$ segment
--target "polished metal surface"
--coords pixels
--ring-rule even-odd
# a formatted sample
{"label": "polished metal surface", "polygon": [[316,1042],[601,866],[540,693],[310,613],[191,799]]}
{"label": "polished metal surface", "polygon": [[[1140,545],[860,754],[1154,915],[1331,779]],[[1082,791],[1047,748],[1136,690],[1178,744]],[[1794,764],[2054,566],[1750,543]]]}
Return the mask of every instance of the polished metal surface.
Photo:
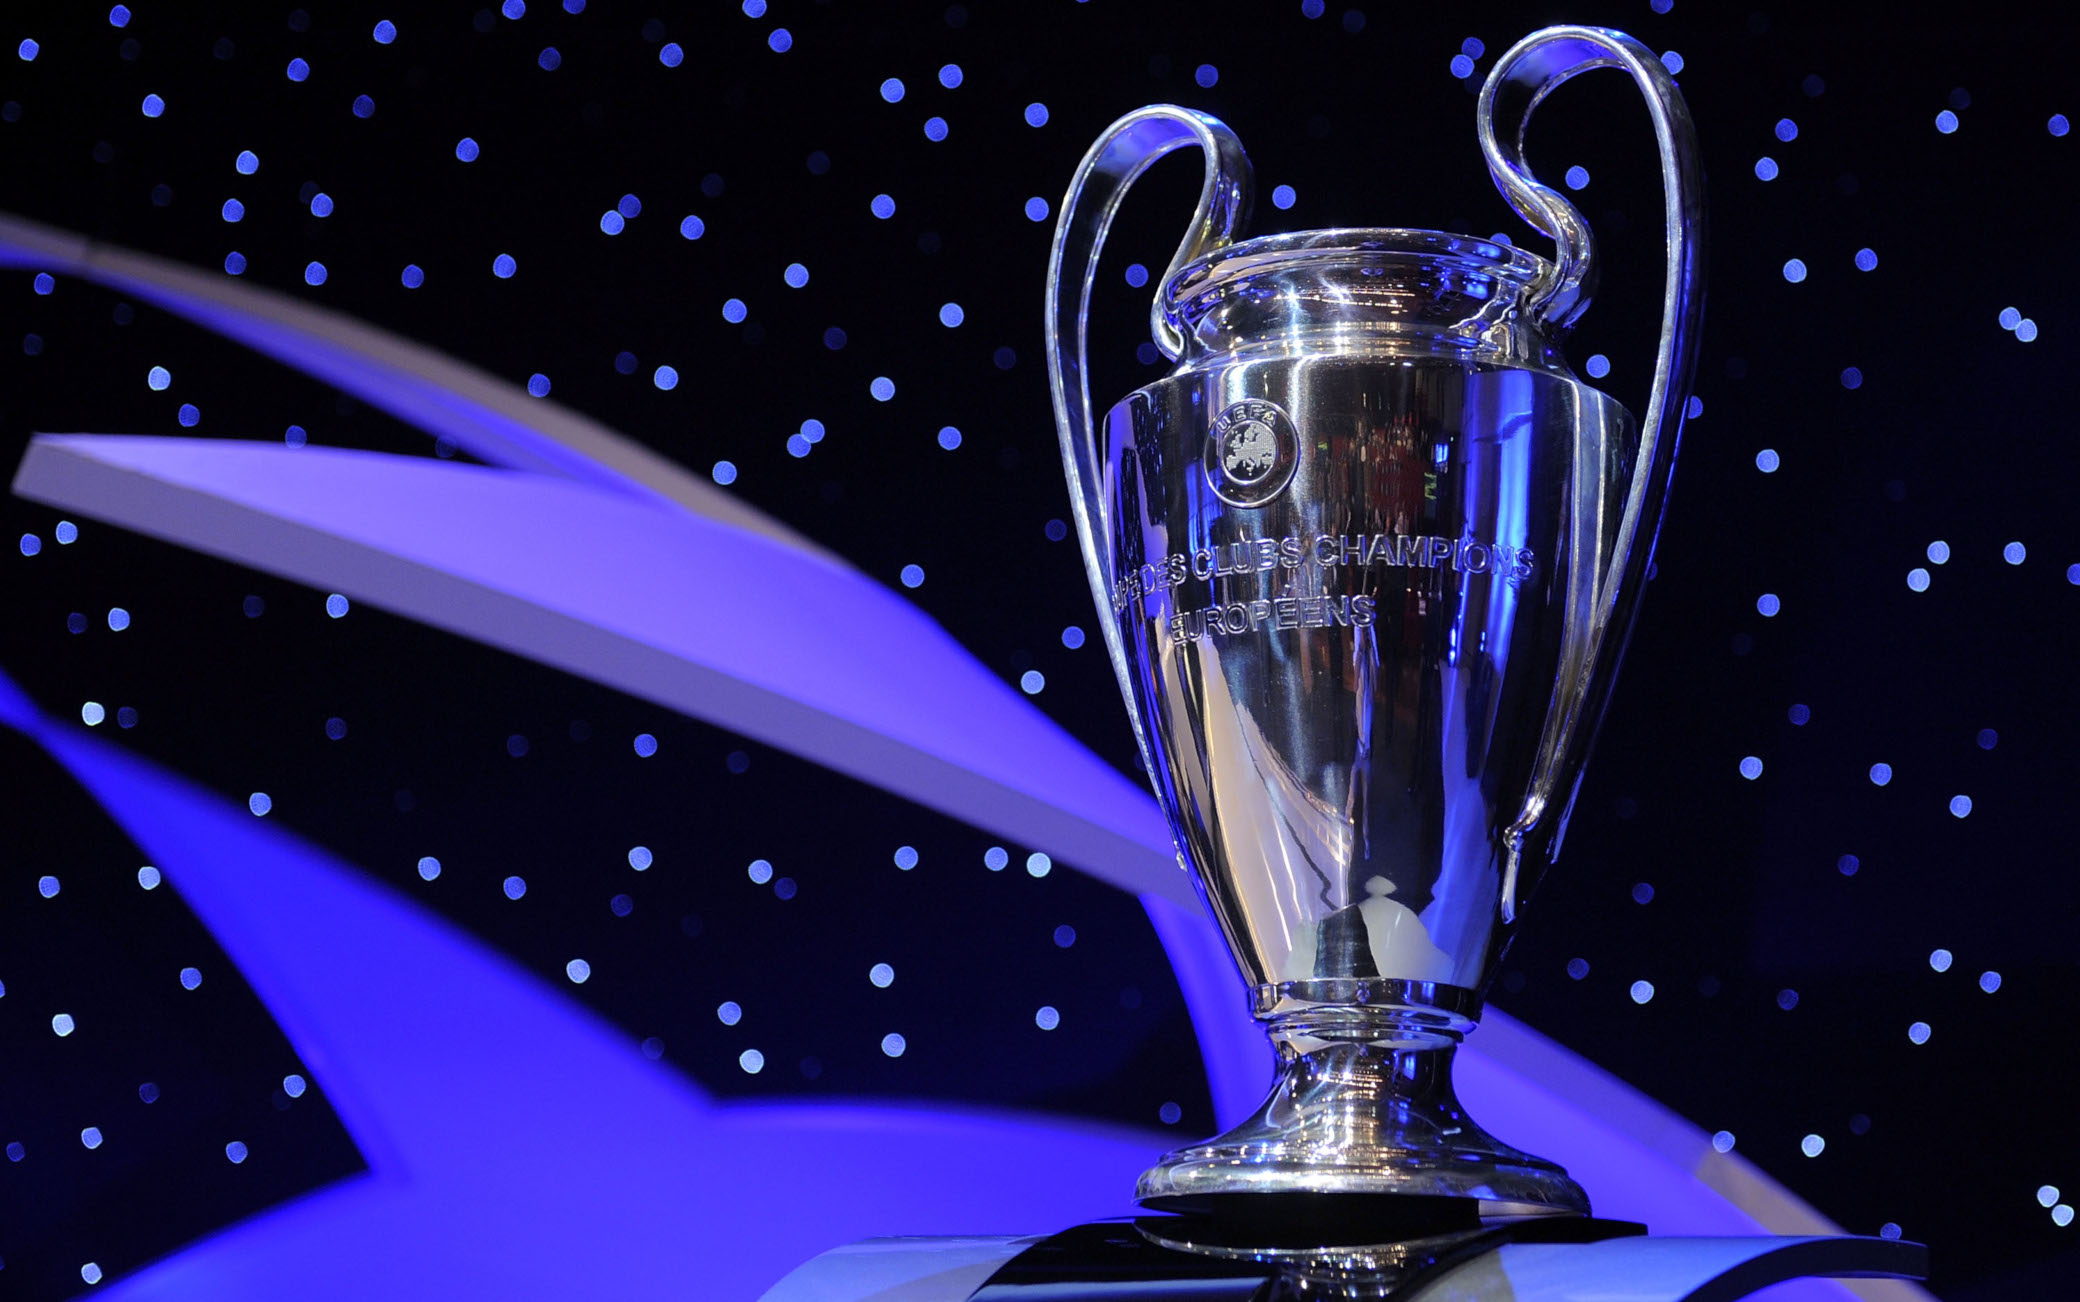
{"label": "polished metal surface", "polygon": [[[1479,99],[1477,135],[1495,181],[1519,212],[1558,243],[1553,261],[1495,242],[1400,228],[1318,231],[1232,242],[1248,220],[1251,168],[1233,133],[1206,115],[1164,105],[1136,111],[1106,130],[1083,161],[1062,208],[1049,273],[1048,352],[1066,471],[1093,592],[1143,756],[1186,865],[1222,928],[1284,1067],[1257,1116],[1222,1137],[1172,1153],[1142,1177],[1137,1196],[1154,1206],[1211,1207],[1268,1193],[1402,1194],[1479,1200],[1492,1215],[1587,1211],[1587,1197],[1557,1166],[1499,1144],[1464,1115],[1449,1087],[1451,1049],[1472,1027],[1521,902],[1555,853],[1648,563],[1675,449],[1701,308],[1702,185],[1688,112],[1659,59],[1627,35],[1568,26],[1534,33],[1500,58]],[[1587,306],[1596,275],[1593,242],[1579,214],[1524,165],[1521,128],[1547,92],[1597,66],[1626,70],[1645,94],[1661,148],[1668,254],[1663,331],[1645,425],[1568,370],[1560,336]],[[1093,420],[1084,372],[1085,307],[1106,231],[1127,188],[1155,158],[1188,145],[1207,155],[1199,207],[1151,309],[1154,338],[1178,366]]]}

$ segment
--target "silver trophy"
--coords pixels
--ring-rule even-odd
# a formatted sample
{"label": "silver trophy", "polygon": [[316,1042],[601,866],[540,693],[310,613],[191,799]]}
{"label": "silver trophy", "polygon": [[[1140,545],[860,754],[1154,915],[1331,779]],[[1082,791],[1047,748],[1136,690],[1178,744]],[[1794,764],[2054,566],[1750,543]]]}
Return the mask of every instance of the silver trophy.
{"label": "silver trophy", "polygon": [[[1499,58],[1478,99],[1477,134],[1492,177],[1517,212],[1558,244],[1552,261],[1500,242],[1412,229],[1338,229],[1237,239],[1250,215],[1252,170],[1236,135],[1211,116],[1174,106],[1145,107],[1109,126],[1082,161],[1062,206],[1049,265],[1047,343],[1056,419],[1087,571],[1139,745],[1180,854],[1227,939],[1282,1065],[1267,1103],[1235,1130],[1169,1154],[1138,1181],[1144,1205],[1197,1211],[1285,1205],[1294,1193],[1471,1200],[1484,1217],[1588,1211],[1588,1197],[1561,1167],[1492,1139],[1456,1102],[1449,1072],[1527,897],[1556,851],[1646,575],[1678,441],[1702,307],[1702,179],[1689,112],[1661,61],[1633,37],[1572,25],[1535,32]],[[1579,212],[1529,171],[1521,142],[1525,123],[1546,94],[1579,72],[1606,67],[1627,71],[1645,95],[1660,149],[1667,252],[1661,335],[1645,425],[1568,369],[1560,341],[1588,304],[1597,274],[1591,234]],[[1207,158],[1196,214],[1152,304],[1151,331],[1175,368],[1093,420],[1085,371],[1088,297],[1101,248],[1122,196],[1150,163],[1185,145]]]}

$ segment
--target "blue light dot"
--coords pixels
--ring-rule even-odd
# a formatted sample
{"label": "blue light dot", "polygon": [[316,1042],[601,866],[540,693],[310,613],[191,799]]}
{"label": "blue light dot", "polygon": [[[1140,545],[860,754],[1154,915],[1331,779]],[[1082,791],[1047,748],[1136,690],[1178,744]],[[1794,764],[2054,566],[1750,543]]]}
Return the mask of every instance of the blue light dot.
{"label": "blue light dot", "polygon": [[1859,368],[1851,366],[1843,369],[1839,377],[1841,385],[1846,389],[1853,390],[1860,388],[1863,381],[1863,375]]}
{"label": "blue light dot", "polygon": [[1893,775],[1893,770],[1889,764],[1881,762],[1871,766],[1869,770],[1869,779],[1874,785],[1883,786],[1889,783]]}
{"label": "blue light dot", "polygon": [[50,875],[44,875],[39,878],[38,886],[39,894],[46,899],[53,898],[59,894],[61,889],[61,883],[57,877]]}
{"label": "blue light dot", "polygon": [[794,42],[790,32],[785,28],[776,28],[769,34],[767,42],[770,48],[777,53],[783,53],[789,50]]}
{"label": "blue light dot", "polygon": [[141,106],[141,111],[146,118],[156,119],[163,115],[166,105],[162,97],[154,93],[144,96]]}
{"label": "blue light dot", "polygon": [[307,284],[315,287],[322,285],[326,282],[329,273],[322,262],[312,261],[305,266],[304,273],[304,279]]}
{"label": "blue light dot", "polygon": [[1789,142],[1795,140],[1800,132],[1796,124],[1792,119],[1785,118],[1779,120],[1775,125],[1774,132],[1777,139],[1783,142]]}
{"label": "blue light dot", "polygon": [[508,899],[516,901],[524,897],[527,889],[527,885],[524,879],[516,875],[506,877],[502,883],[502,891]]}
{"label": "blue light dot", "polygon": [[762,17],[766,13],[767,7],[766,0],[742,0],[741,9],[746,16],[754,19]]}
{"label": "blue light dot", "polygon": [[541,373],[533,373],[527,383],[527,391],[532,397],[540,398],[548,396],[552,387],[549,377]]}
{"label": "blue light dot", "polygon": [[1684,414],[1684,419],[1695,419],[1700,418],[1705,408],[1701,397],[1692,394],[1688,399],[1685,405]]}
{"label": "blue light dot", "polygon": [[[97,726],[106,719],[106,710],[100,703],[89,700],[82,705],[81,712],[82,721],[89,726]],[[83,618],[80,627],[85,627]]]}
{"label": "blue light dot", "polygon": [[19,543],[21,554],[25,556],[34,556],[39,554],[42,549],[42,542],[40,537],[33,533],[24,533],[21,537]]}
{"label": "blue light dot", "polygon": [[1130,286],[1138,288],[1143,286],[1148,282],[1149,276],[1148,270],[1143,264],[1137,262],[1129,264],[1125,271],[1125,279]]}
{"label": "blue light dot", "polygon": [[1080,649],[1085,643],[1085,632],[1078,626],[1072,625],[1064,628],[1061,634],[1061,643],[1068,649]]}
{"label": "blue light dot", "polygon": [[1968,795],[1958,794],[1949,801],[1948,808],[1950,813],[1955,817],[1961,819],[1967,817],[1972,811],[1973,803]]}
{"label": "blue light dot", "polygon": [[2010,541],[2003,549],[2002,555],[2004,560],[2011,565],[2019,565],[2023,563],[2027,554],[2024,544],[2018,541]]}
{"label": "blue light dot", "polygon": [[1462,53],[1452,57],[1449,66],[1449,71],[1454,78],[1462,80],[1471,76],[1475,70],[1475,63],[1473,59]]}
{"label": "blue light dot", "polygon": [[126,5],[117,4],[110,9],[108,16],[108,20],[111,26],[118,28],[124,28],[131,19],[132,13]]}
{"label": "blue light dot", "polygon": [[307,1081],[299,1074],[291,1073],[283,1078],[281,1089],[292,1099],[302,1097],[308,1086]]}
{"label": "blue light dot", "polygon": [[809,280],[809,271],[802,263],[790,263],[783,272],[783,280],[789,287],[800,288],[805,287]]}
{"label": "blue light dot", "polygon": [[1825,1149],[1825,1140],[1817,1134],[1807,1134],[1801,1141],[1800,1146],[1802,1153],[1809,1158],[1818,1157]]}
{"label": "blue light dot", "polygon": [[1800,259],[1794,258],[1787,261],[1783,266],[1782,274],[1787,281],[1793,283],[1800,283],[1806,278],[1807,272],[1806,265]]}
{"label": "blue light dot", "polygon": [[758,1049],[745,1049],[739,1056],[738,1061],[740,1068],[747,1074],[757,1074],[762,1071],[765,1064],[764,1055]]}
{"label": "blue light dot", "polygon": [[625,229],[625,220],[618,211],[610,209],[602,213],[598,223],[600,230],[609,236],[618,235]]}
{"label": "blue light dot", "polygon": [[774,874],[774,869],[770,862],[764,859],[757,859],[747,866],[747,875],[754,884],[764,885],[770,881]]}
{"label": "blue light dot", "polygon": [[53,531],[56,539],[61,545],[68,545],[76,540],[78,536],[78,527],[70,521],[61,520]]}
{"label": "blue light dot", "polygon": [[905,1037],[898,1033],[889,1033],[882,1038],[880,1045],[881,1051],[890,1058],[897,1058],[902,1056],[906,1050],[907,1044]]}
{"label": "blue light dot", "polygon": [[374,27],[372,34],[374,41],[379,44],[388,45],[394,42],[398,31],[392,21],[385,19],[377,22]]}
{"label": "blue light dot", "polygon": [[1997,971],[1988,970],[1982,973],[1978,980],[1979,988],[1984,992],[1990,994],[1998,991],[2002,983],[2002,978]]}
{"label": "blue light dot", "polygon": [[272,810],[272,799],[266,792],[254,792],[249,795],[248,802],[249,811],[256,817],[264,817]]}
{"label": "blue light dot", "polygon": [[716,1013],[718,1018],[724,1025],[733,1026],[738,1024],[742,1017],[742,1010],[740,1005],[734,1001],[725,1001],[717,1007]]}
{"label": "blue light dot", "polygon": [[107,616],[108,627],[113,631],[124,631],[131,625],[131,617],[128,611],[120,607],[114,607],[109,610]]}
{"label": "blue light dot", "polygon": [[1926,591],[1930,584],[1931,576],[1927,569],[1920,567],[1916,567],[1909,571],[1906,579],[1907,585],[1912,591],[1919,592]]}
{"label": "blue light dot", "polygon": [[333,593],[328,595],[325,601],[325,609],[328,616],[334,619],[342,618],[350,609],[349,599],[340,593]]}
{"label": "blue light dot", "polygon": [[2033,341],[2038,335],[2038,327],[2032,319],[2024,318],[2016,326],[2014,332],[2015,336],[2019,341],[2026,342]]}
{"label": "blue light dot", "polygon": [[877,401],[886,402],[892,399],[896,391],[894,382],[886,376],[881,376],[873,379],[870,383],[869,390],[872,397]]}
{"label": "blue light dot", "polygon": [[1054,944],[1059,948],[1067,949],[1073,947],[1076,940],[1076,932],[1073,926],[1062,924],[1054,928],[1053,937]]}
{"label": "blue light dot", "polygon": [[259,165],[259,158],[252,150],[241,150],[235,159],[234,164],[235,171],[242,175],[251,175],[257,172]]}
{"label": "blue light dot", "polygon": [[889,195],[884,193],[875,195],[870,204],[870,210],[875,217],[884,220],[893,216],[896,210],[896,201]]}
{"label": "blue light dot", "polygon": [[923,131],[927,138],[935,142],[942,141],[947,137],[949,130],[948,124],[944,118],[938,116],[934,116],[927,119],[923,126]]}
{"label": "blue light dot", "polygon": [[310,74],[310,65],[300,56],[289,61],[286,70],[287,78],[293,82],[304,82]]}
{"label": "blue light dot", "polygon": [[636,756],[643,758],[648,758],[656,754],[659,745],[655,736],[646,732],[637,734],[633,740],[632,746]]}
{"label": "blue light dot", "polygon": [[245,211],[244,205],[237,198],[230,198],[225,201],[220,211],[222,219],[228,223],[237,223],[243,218]]}
{"label": "blue light dot", "polygon": [[1158,1110],[1159,1119],[1166,1125],[1173,1125],[1178,1123],[1183,1115],[1181,1106],[1173,1101],[1165,1101]]}
{"label": "blue light dot", "polygon": [[1731,1131],[1722,1130],[1715,1133],[1712,1137],[1712,1145],[1715,1151],[1722,1153],[1729,1152],[1735,1147],[1736,1137]]}
{"label": "blue light dot", "polygon": [[820,420],[810,418],[803,421],[799,432],[806,442],[813,445],[822,442],[826,434],[826,428]]}
{"label": "blue light dot", "polygon": [[184,427],[192,427],[199,423],[200,415],[199,408],[191,403],[183,403],[177,411],[177,422]]}
{"label": "blue light dot", "polygon": [[171,373],[166,367],[154,365],[148,372],[147,381],[149,388],[155,391],[162,391],[170,386],[171,378]]}
{"label": "blue light dot", "polygon": [[1650,982],[1643,980],[1633,982],[1629,989],[1629,996],[1635,1004],[1644,1005],[1652,999],[1654,994],[1654,987]]}
{"label": "blue light dot", "polygon": [[1754,173],[1758,179],[1767,182],[1776,179],[1780,173],[1779,165],[1771,158],[1766,155],[1758,158],[1754,166]]}
{"label": "blue light dot", "polygon": [[1009,864],[1009,853],[1001,847],[993,846],[984,853],[984,864],[992,872],[1000,871]]}
{"label": "blue light dot", "polygon": [[1935,118],[1935,126],[1939,133],[1950,134],[1955,132],[1959,124],[1959,120],[1956,114],[1947,108],[1939,112]]}
{"label": "blue light dot", "polygon": [[235,276],[242,274],[248,265],[247,260],[241,252],[233,251],[226,256],[223,266],[226,273]]}
{"label": "blue light dot", "polygon": [[1324,0],[1302,0],[1300,7],[1304,17],[1311,19],[1319,19],[1325,11],[1325,5]]}
{"label": "blue light dot", "polygon": [[937,75],[941,85],[949,89],[956,89],[963,83],[964,77],[963,71],[958,64],[948,63],[940,68]]}
{"label": "blue light dot", "polygon": [[[307,445],[308,439],[307,431],[303,427],[292,424],[285,428],[284,439],[286,445],[292,447],[302,447]],[[248,610],[248,616],[257,616],[259,609],[255,607]],[[251,597],[248,605],[260,602],[259,597]]]}
{"label": "blue light dot", "polygon": [[1952,952],[1945,948],[1939,948],[1931,952],[1928,962],[1931,968],[1938,973],[1945,972],[1952,966],[1953,958]]}
{"label": "blue light dot", "polygon": [[1023,211],[1028,220],[1035,222],[1043,221],[1049,216],[1050,208],[1047,200],[1041,197],[1036,196],[1030,198],[1025,202]]}
{"label": "blue light dot", "polygon": [[137,875],[138,884],[142,889],[149,890],[155,889],[163,879],[161,872],[154,866],[146,865],[139,868]]}
{"label": "blue light dot", "polygon": [[2080,563],[2075,563],[2068,566],[2066,575],[2069,585],[2080,586]]}
{"label": "blue light dot", "polygon": [[1803,726],[1811,719],[1811,711],[1809,707],[1800,703],[1791,706],[1787,713],[1788,720],[1795,726]]}
{"label": "blue light dot", "polygon": [[580,957],[569,961],[566,965],[565,969],[568,979],[575,984],[582,984],[586,982],[591,974],[591,968],[588,962]]}
{"label": "blue light dot", "polygon": [[1915,1021],[1909,1026],[1907,1034],[1911,1043],[1918,1045],[1925,1044],[1931,1036],[1931,1027],[1926,1021]]}
{"label": "blue light dot", "polygon": [[465,136],[458,141],[454,149],[455,156],[458,160],[467,163],[476,161],[480,154],[480,146],[474,138]]}
{"label": "blue light dot", "polygon": [[2022,315],[2017,308],[2011,306],[2002,309],[1998,315],[1997,320],[2002,329],[2012,331],[2021,323]]}
{"label": "blue light dot", "polygon": [[897,103],[903,99],[905,92],[905,85],[899,78],[891,77],[883,81],[879,88],[880,98],[889,103]]}
{"label": "blue light dot", "polygon": [[639,197],[632,193],[625,193],[616,202],[615,211],[624,218],[632,220],[640,216],[643,206]]}
{"label": "blue light dot", "polygon": [[1855,876],[1860,867],[1860,861],[1858,857],[1852,854],[1844,854],[1838,858],[1836,867],[1842,876]]}
{"label": "blue light dot", "polygon": [[1019,685],[1022,691],[1029,695],[1036,695],[1044,690],[1046,681],[1044,676],[1039,670],[1027,670],[1020,676]]}
{"label": "blue light dot", "polygon": [[734,324],[743,322],[748,315],[748,308],[742,300],[733,297],[726,300],[722,308],[721,313],[725,321]]}
{"label": "blue light dot", "polygon": [[1774,617],[1781,609],[1780,599],[1773,593],[1764,593],[1757,599],[1756,606],[1758,612],[1765,617]]}
{"label": "blue light dot", "polygon": [[900,580],[905,587],[914,589],[922,585],[925,579],[925,573],[919,565],[909,564],[903,567],[900,574]]}
{"label": "blue light dot", "polygon": [[1578,981],[1586,978],[1592,967],[1586,959],[1580,957],[1570,958],[1564,969],[1570,978]]}
{"label": "blue light dot", "polygon": [[2047,128],[2050,134],[2055,137],[2064,137],[2070,132],[2070,123],[2065,114],[2053,114],[2047,122]]}
{"label": "blue light dot", "polygon": [[675,68],[681,65],[684,59],[684,50],[677,42],[667,42],[660,50],[658,55],[659,63],[668,68]]}
{"label": "blue light dot", "polygon": [[1570,189],[1580,190],[1586,187],[1590,182],[1590,175],[1587,170],[1579,165],[1569,167],[1564,175],[1564,182]]}
{"label": "blue light dot", "polygon": [[894,854],[893,861],[898,870],[908,871],[914,868],[919,861],[919,854],[913,847],[905,845],[898,847]]}
{"label": "blue light dot", "polygon": [[499,279],[509,279],[516,273],[517,263],[511,255],[504,253],[499,253],[495,258],[492,266],[493,274]]}
{"label": "blue light dot", "polygon": [[964,311],[958,303],[949,302],[942,305],[938,312],[938,318],[943,327],[954,328],[960,326],[966,317]]}
{"label": "blue light dot", "polygon": [[1977,734],[1976,742],[1980,749],[1990,751],[1998,745],[1998,734],[1993,728],[1983,729]]}
{"label": "blue light dot", "polygon": [[735,482],[738,476],[738,471],[734,464],[727,460],[718,460],[711,469],[711,476],[717,484],[726,486]]}
{"label": "blue light dot", "polygon": [[893,982],[895,975],[893,967],[885,962],[878,962],[871,967],[868,974],[870,983],[877,988],[888,988]]}
{"label": "blue light dot", "polygon": [[941,448],[950,451],[954,450],[960,447],[962,443],[962,434],[958,429],[952,426],[947,426],[940,429],[937,436],[937,442]]}
{"label": "blue light dot", "polygon": [[1757,779],[1763,771],[1763,762],[1757,757],[1752,755],[1743,758],[1739,764],[1739,771],[1742,777],[1751,781]]}
{"label": "blue light dot", "polygon": [[679,232],[684,239],[691,240],[699,240],[705,232],[705,224],[699,216],[688,214],[679,225]]}
{"label": "blue light dot", "polygon": [[438,879],[441,872],[441,865],[439,860],[432,856],[423,856],[418,861],[416,866],[418,874],[422,880],[430,882]]}
{"label": "blue light dot", "polygon": [[415,289],[424,284],[424,273],[422,268],[415,264],[407,264],[400,274],[400,282],[406,289]]}
{"label": "blue light dot", "polygon": [[1868,272],[1874,270],[1878,264],[1878,258],[1873,249],[1867,247],[1858,250],[1854,257],[1854,265],[1861,271]]}
{"label": "blue light dot", "polygon": [[76,1022],[72,1015],[65,1013],[60,1013],[53,1016],[51,1020],[51,1025],[55,1034],[61,1037],[69,1036],[76,1028]]}
{"label": "blue light dot", "polygon": [[1287,185],[1279,185],[1272,190],[1272,200],[1274,207],[1284,210],[1292,208],[1297,201],[1297,193],[1293,186]]}
{"label": "blue light dot", "polygon": [[1661,61],[1668,72],[1673,75],[1681,73],[1685,66],[1685,60],[1678,52],[1671,50],[1661,54]]}
{"label": "blue light dot", "polygon": [[1203,88],[1211,88],[1219,82],[1219,69],[1213,64],[1202,64],[1195,69],[1194,78],[1197,85]]}
{"label": "blue light dot", "polygon": [[1059,1011],[1052,1006],[1043,1005],[1036,1012],[1034,1018],[1035,1026],[1044,1031],[1051,1031],[1059,1026],[1061,1019]]}
{"label": "blue light dot", "polygon": [[352,113],[358,118],[366,119],[372,116],[375,109],[375,104],[372,98],[364,93],[356,97],[352,104]]}
{"label": "blue light dot", "polygon": [[1755,465],[1761,472],[1766,474],[1773,473],[1780,467],[1781,461],[1778,453],[1773,449],[1765,448],[1757,453],[1755,460]]}
{"label": "blue light dot", "polygon": [[1037,879],[1047,877],[1051,871],[1053,864],[1051,857],[1042,852],[1034,852],[1028,856],[1026,863],[1026,869],[1029,876]]}
{"label": "blue light dot", "polygon": [[538,55],[537,60],[538,65],[545,71],[553,71],[560,67],[562,57],[557,47],[549,46],[542,49]]}
{"label": "blue light dot", "polygon": [[40,50],[39,43],[32,38],[24,38],[19,44],[17,49],[18,57],[25,62],[33,61],[37,56]]}
{"label": "blue light dot", "polygon": [[202,983],[203,978],[199,969],[192,967],[183,967],[179,974],[180,984],[187,990],[196,990]]}
{"label": "blue light dot", "polygon": [[1025,107],[1023,116],[1026,123],[1030,126],[1036,128],[1044,126],[1049,119],[1049,111],[1045,103],[1033,102]]}
{"label": "blue light dot", "polygon": [[1601,378],[1609,374],[1610,368],[1610,363],[1607,357],[1601,354],[1591,355],[1585,364],[1585,369],[1592,378]]}
{"label": "blue light dot", "polygon": [[1791,1011],[1795,1009],[1799,1001],[1799,996],[1795,990],[1787,988],[1779,991],[1776,997],[1776,1002],[1779,1008],[1784,1011]]}

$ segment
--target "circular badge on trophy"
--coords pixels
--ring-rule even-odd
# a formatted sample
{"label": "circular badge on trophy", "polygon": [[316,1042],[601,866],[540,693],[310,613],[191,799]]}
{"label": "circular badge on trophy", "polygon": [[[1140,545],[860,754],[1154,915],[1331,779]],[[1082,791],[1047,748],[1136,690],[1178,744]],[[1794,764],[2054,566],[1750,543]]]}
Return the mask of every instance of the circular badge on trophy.
{"label": "circular badge on trophy", "polygon": [[1260,507],[1285,490],[1297,467],[1298,439],[1291,417],[1275,403],[1261,399],[1246,399],[1230,404],[1215,418],[1208,435],[1202,465],[1212,491],[1223,501],[1236,507]]}

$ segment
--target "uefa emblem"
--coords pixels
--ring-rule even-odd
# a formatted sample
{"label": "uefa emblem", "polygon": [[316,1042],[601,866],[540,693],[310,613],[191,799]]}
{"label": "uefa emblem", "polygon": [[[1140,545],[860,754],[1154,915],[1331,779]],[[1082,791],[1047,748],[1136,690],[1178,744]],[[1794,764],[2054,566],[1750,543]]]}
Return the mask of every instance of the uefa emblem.
{"label": "uefa emblem", "polygon": [[1298,438],[1289,415],[1277,404],[1261,399],[1245,399],[1227,406],[1213,422],[1205,445],[1204,470],[1210,487],[1221,500],[1236,507],[1253,508],[1269,502],[1285,489],[1297,466]]}

